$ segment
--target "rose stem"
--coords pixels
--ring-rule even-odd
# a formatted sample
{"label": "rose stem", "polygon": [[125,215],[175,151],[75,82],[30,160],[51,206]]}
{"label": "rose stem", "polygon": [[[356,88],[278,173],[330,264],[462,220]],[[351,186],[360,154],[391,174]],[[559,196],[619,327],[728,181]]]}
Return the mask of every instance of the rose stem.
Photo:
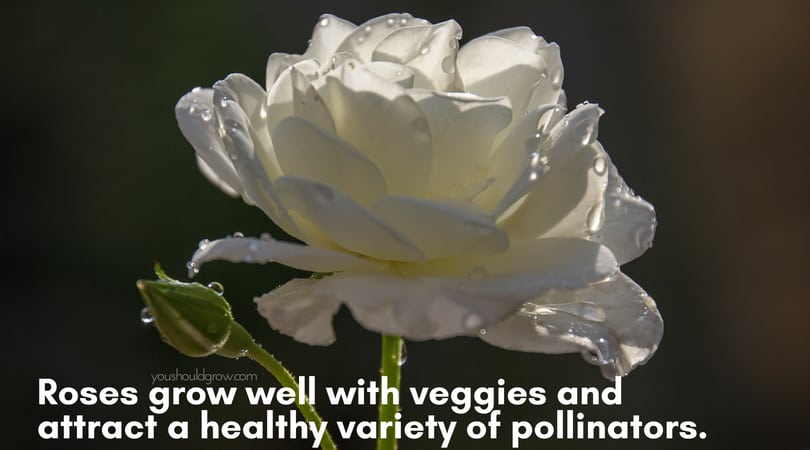
{"label": "rose stem", "polygon": [[[401,337],[396,336],[382,335],[381,368],[380,372],[382,377],[387,377],[387,383],[388,387],[399,390],[400,386],[400,379],[402,348],[403,341]],[[399,404],[388,404],[388,399],[383,398],[384,394],[381,390],[380,394],[379,409],[378,431],[383,430],[382,423],[389,422],[392,424],[396,422],[395,414],[399,411]],[[397,441],[392,431],[394,427],[389,427],[386,438],[381,438],[381,433],[378,433],[377,446],[377,450],[397,450]]]}
{"label": "rose stem", "polygon": [[[273,356],[266,351],[259,345],[254,343],[248,349],[247,356],[261,365],[276,378],[281,385],[293,389],[298,394],[300,393],[298,385],[290,372]],[[318,427],[321,427],[322,420],[306,396],[303,401],[299,398],[296,403],[299,410],[307,421],[313,423]],[[321,443],[321,449],[326,450],[338,450],[328,430],[326,430]]]}

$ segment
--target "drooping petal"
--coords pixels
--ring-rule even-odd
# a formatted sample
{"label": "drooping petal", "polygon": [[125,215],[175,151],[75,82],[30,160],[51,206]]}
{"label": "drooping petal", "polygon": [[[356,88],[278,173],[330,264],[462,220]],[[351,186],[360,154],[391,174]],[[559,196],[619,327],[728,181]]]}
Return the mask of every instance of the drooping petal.
{"label": "drooping petal", "polygon": [[364,69],[355,60],[346,60],[343,65],[328,74],[321,92],[334,121],[337,134],[365,154],[381,171],[385,177],[389,194],[422,196],[425,191],[430,171],[433,150],[429,126],[424,114],[416,103],[399,84],[386,80]]}
{"label": "drooping petal", "polygon": [[434,151],[429,191],[435,197],[457,197],[466,191],[466,187],[485,178],[494,139],[497,135],[511,120],[511,110],[508,99],[504,97],[484,98],[471,94],[433,92],[417,89],[408,91],[422,110],[429,125],[432,138]]}
{"label": "drooping petal", "polygon": [[328,297],[313,295],[313,288],[319,281],[314,279],[295,279],[254,300],[257,305],[259,313],[268,320],[271,327],[282,333],[292,337],[298,341],[312,345],[329,345],[335,341],[335,335],[332,323],[333,317],[340,307],[340,303],[335,299]]}
{"label": "drooping petal", "polygon": [[421,250],[412,242],[379,217],[350,198],[342,194],[331,186],[315,181],[288,174],[276,180],[275,184],[278,195],[285,207],[306,219],[338,245],[350,251],[375,258],[392,261],[423,261],[425,257]]}
{"label": "drooping petal", "polygon": [[219,176],[199,155],[196,155],[196,160],[201,173],[212,183],[228,195],[234,197],[238,197],[240,193]]}
{"label": "drooping petal", "polygon": [[374,50],[372,60],[377,61],[389,61],[406,65],[415,72],[415,87],[443,91],[458,91],[463,90],[457,81],[456,70],[456,57],[458,46],[458,41],[461,37],[461,28],[454,19],[431,26],[411,26],[398,29],[387,35]]}
{"label": "drooping petal", "polygon": [[248,77],[242,74],[230,74],[223,80],[216,82],[213,89],[221,91],[224,95],[237,103],[247,116],[252,127],[254,138],[254,145],[257,151],[264,154],[270,153],[272,146],[266,120],[266,92],[256,83]]}
{"label": "drooping petal", "polygon": [[399,196],[387,196],[372,207],[372,211],[420,248],[427,260],[442,258],[462,254],[489,254],[506,250],[509,245],[509,238],[501,229],[497,227],[492,219],[481,211],[475,212],[432,201]]}
{"label": "drooping petal", "polygon": [[234,167],[227,154],[218,132],[213,103],[213,89],[195,89],[181,98],[176,105],[175,110],[177,121],[183,135],[193,147],[198,157],[204,164],[203,173],[216,185],[228,195],[241,194],[246,195],[245,190]]}
{"label": "drooping petal", "polygon": [[225,238],[203,243],[193,255],[191,261],[197,269],[209,261],[222,260],[233,262],[254,263],[260,263],[277,262],[293,268],[315,272],[333,272],[347,270],[371,270],[379,268],[380,265],[348,253],[267,238],[242,238]]}
{"label": "drooping petal", "polygon": [[497,325],[487,327],[483,339],[491,344],[513,350],[533,352],[556,353],[581,351],[588,361],[601,366],[603,375],[610,379],[617,375],[625,375],[635,367],[644,363],[655,353],[663,333],[663,322],[654,301],[626,275],[620,273],[610,279],[575,290],[555,290],[535,300],[528,302],[516,313]]}
{"label": "drooping petal", "polygon": [[268,161],[262,159],[263,153],[255,151],[252,127],[246,114],[224,89],[214,87],[213,104],[217,120],[217,132],[221,137],[225,150],[243,185],[245,190],[254,203],[280,227],[289,234],[301,240],[309,242],[308,235],[303,232],[289,216],[280,203],[274,192],[268,173],[269,166]]}
{"label": "drooping petal", "polygon": [[654,208],[651,204],[635,194],[625,183],[619,174],[615,166],[605,155],[605,160],[595,162],[594,169],[608,170],[608,184],[605,199],[603,227],[593,235],[593,241],[602,243],[611,249],[621,265],[642,255],[652,244],[657,222]]}

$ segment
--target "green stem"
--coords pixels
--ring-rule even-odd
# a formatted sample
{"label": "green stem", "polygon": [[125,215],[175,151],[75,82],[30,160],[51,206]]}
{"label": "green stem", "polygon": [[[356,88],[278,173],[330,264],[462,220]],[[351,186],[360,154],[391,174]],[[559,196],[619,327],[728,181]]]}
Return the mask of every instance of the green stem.
{"label": "green stem", "polygon": [[[259,345],[255,343],[248,348],[247,356],[261,365],[276,378],[281,385],[293,389],[299,395],[299,388],[297,383],[290,372],[273,356],[266,351]],[[296,404],[299,410],[307,421],[314,423],[317,427],[321,426],[322,420],[306,396],[303,400],[298,398]],[[327,429],[321,442],[321,450],[338,450],[328,430]]]}
{"label": "green stem", "polygon": [[[393,336],[383,335],[382,340],[381,363],[381,376],[387,377],[387,386],[400,390],[400,371],[403,341],[401,337]],[[388,404],[388,399],[382,398],[382,391],[379,403],[379,409],[378,430],[382,430],[382,422],[389,422],[394,423],[396,420],[395,415],[399,409],[399,404]],[[391,431],[394,427],[390,427],[385,439],[378,435],[377,444],[377,450],[397,450],[397,440]]]}

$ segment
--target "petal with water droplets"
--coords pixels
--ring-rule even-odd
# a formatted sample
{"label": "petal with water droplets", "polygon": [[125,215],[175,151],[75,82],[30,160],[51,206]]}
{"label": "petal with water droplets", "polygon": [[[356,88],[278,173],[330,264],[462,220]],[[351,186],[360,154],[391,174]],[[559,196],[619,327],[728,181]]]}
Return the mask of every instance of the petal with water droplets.
{"label": "petal with water droplets", "polygon": [[214,116],[213,89],[200,89],[192,91],[181,98],[175,108],[176,117],[182,133],[195,150],[198,158],[204,165],[200,165],[202,171],[210,180],[227,194],[232,195],[239,193],[247,195],[241,181],[228,156],[217,128],[217,122]]}
{"label": "petal with water droplets", "polygon": [[314,272],[332,272],[353,269],[374,269],[378,266],[373,263],[348,253],[299,244],[268,239],[242,238],[225,238],[208,242],[201,246],[194,254],[191,260],[195,267],[199,269],[203,264],[215,260],[223,260],[233,262],[258,263],[278,262],[287,266]]}
{"label": "petal with water droplets", "polygon": [[602,243],[611,249],[621,264],[628,262],[638,257],[651,247],[657,224],[655,210],[651,204],[635,194],[627,186],[612,162],[606,160],[607,169],[609,174],[604,209],[605,223],[601,230],[594,234],[593,240]]}
{"label": "petal with water droplets", "polygon": [[409,26],[425,26],[430,24],[422,19],[414,19],[410,14],[404,13],[394,13],[377,17],[362,24],[355,29],[348,35],[344,39],[334,53],[344,52],[349,53],[355,58],[364,63],[372,61],[372,55],[374,50],[383,39],[400,27]]}
{"label": "petal with water droplets", "polygon": [[378,167],[385,177],[389,193],[423,197],[430,174],[433,150],[429,125],[422,110],[400,85],[380,77],[364,69],[355,60],[346,60],[342,66],[326,75],[326,81],[320,92],[332,115],[338,135],[363,153]]}
{"label": "petal with water droplets", "polygon": [[303,55],[304,59],[315,58],[320,64],[325,64],[336,51],[339,45],[357,28],[353,23],[330,14],[324,14],[320,18],[313,30],[312,38],[308,49]]}
{"label": "petal with water droplets", "polygon": [[508,349],[531,352],[560,353],[579,351],[591,362],[601,366],[603,375],[610,380],[617,375],[625,375],[637,366],[645,363],[655,353],[663,333],[663,322],[654,302],[646,293],[627,276],[621,273],[609,279],[575,290],[556,290],[526,303],[519,311],[502,322],[488,328],[482,338],[491,344]]}

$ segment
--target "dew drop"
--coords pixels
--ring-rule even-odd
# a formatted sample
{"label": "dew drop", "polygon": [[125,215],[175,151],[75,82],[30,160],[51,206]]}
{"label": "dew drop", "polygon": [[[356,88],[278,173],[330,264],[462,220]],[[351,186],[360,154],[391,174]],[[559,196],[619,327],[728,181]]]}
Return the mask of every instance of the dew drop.
{"label": "dew drop", "polygon": [[195,276],[199,273],[199,269],[193,261],[189,261],[188,263],[187,261],[186,267],[188,271],[188,276],[189,278],[193,278]]}
{"label": "dew drop", "polygon": [[453,56],[452,55],[446,57],[442,59],[441,66],[442,68],[446,73],[451,74],[455,73],[455,60]]}
{"label": "dew drop", "polygon": [[359,43],[363,43],[365,40],[366,39],[365,36],[359,35],[356,38],[357,42]]}
{"label": "dew drop", "polygon": [[601,156],[597,156],[593,162],[593,169],[596,174],[600,176],[605,175],[607,167],[607,162],[605,157]]}
{"label": "dew drop", "polygon": [[188,110],[189,114],[194,115],[197,109],[197,99],[193,100],[191,105],[190,105]]}
{"label": "dew drop", "polygon": [[209,239],[203,239],[199,241],[198,245],[198,249],[200,250],[204,250],[210,243]]}
{"label": "dew drop", "polygon": [[479,335],[481,336],[485,336],[487,334],[487,330],[485,328],[481,328],[479,331]]}
{"label": "dew drop", "polygon": [[604,207],[604,203],[600,201],[595,205],[591,207],[587,214],[586,221],[586,232],[589,234],[593,234],[600,230],[603,227],[605,219]]}
{"label": "dew drop", "polygon": [[212,119],[213,115],[211,110],[209,109],[204,109],[200,114],[201,119],[206,122],[210,121]]}
{"label": "dew drop", "polygon": [[422,55],[426,55],[430,50],[430,47],[426,45],[427,46],[423,46],[420,50],[420,54]]}
{"label": "dew drop", "polygon": [[226,108],[228,105],[228,98],[223,96],[220,100],[220,105],[222,108]]}
{"label": "dew drop", "polygon": [[260,234],[260,240],[264,241],[268,241],[272,240],[272,238],[270,234],[265,232]]}
{"label": "dew drop", "polygon": [[233,234],[233,238],[244,238],[244,234],[241,232],[237,231]]}
{"label": "dew drop", "polygon": [[330,19],[327,17],[325,17],[320,20],[319,25],[322,27],[327,27],[330,23]]}
{"label": "dew drop", "polygon": [[151,313],[148,307],[143,307],[140,312],[140,318],[141,322],[148,325],[153,323],[154,322],[154,318]]}
{"label": "dew drop", "polygon": [[404,26],[408,24],[408,19],[403,17],[403,18],[400,19],[400,26]]}
{"label": "dew drop", "polygon": [[396,23],[396,21],[392,18],[390,18],[386,20],[386,25],[389,27],[393,27]]}
{"label": "dew drop", "polygon": [[194,87],[191,91],[193,93],[197,93],[201,91],[201,87],[197,86],[198,87]]}
{"label": "dew drop", "polygon": [[373,28],[369,25],[364,28],[364,31],[367,35],[372,33]]}
{"label": "dew drop", "polygon": [[219,295],[223,295],[224,291],[224,286],[220,283],[215,281],[207,284],[207,288],[211,289],[213,291],[217,294]]}
{"label": "dew drop", "polygon": [[399,366],[403,366],[407,361],[408,357],[407,349],[405,341],[402,341],[399,360],[397,362]]}

